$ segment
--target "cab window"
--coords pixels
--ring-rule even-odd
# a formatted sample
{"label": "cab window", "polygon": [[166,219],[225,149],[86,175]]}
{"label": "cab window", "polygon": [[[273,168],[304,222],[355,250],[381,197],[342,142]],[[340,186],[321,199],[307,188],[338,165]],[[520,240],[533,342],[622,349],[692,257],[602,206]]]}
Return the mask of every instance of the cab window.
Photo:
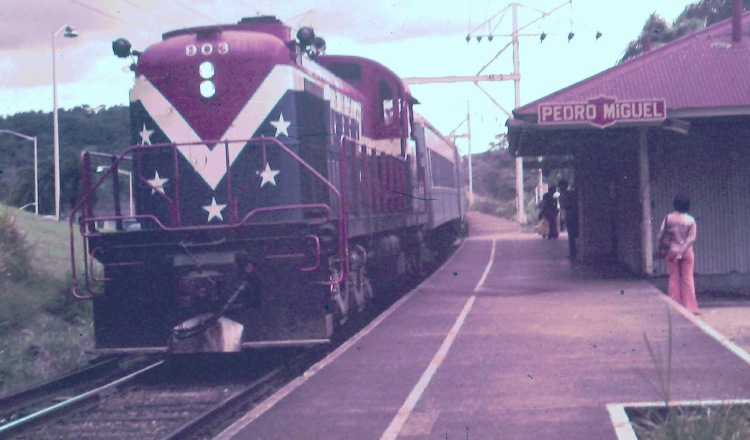
{"label": "cab window", "polygon": [[397,111],[394,104],[393,94],[391,86],[386,81],[381,81],[379,85],[380,97],[382,105],[382,122],[386,125],[392,124],[396,119],[396,115]]}

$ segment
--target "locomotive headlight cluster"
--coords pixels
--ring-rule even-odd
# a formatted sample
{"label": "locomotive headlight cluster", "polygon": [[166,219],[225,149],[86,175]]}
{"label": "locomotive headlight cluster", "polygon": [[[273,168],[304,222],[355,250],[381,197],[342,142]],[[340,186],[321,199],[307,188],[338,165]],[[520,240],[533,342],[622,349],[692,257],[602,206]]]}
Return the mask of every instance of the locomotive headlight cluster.
{"label": "locomotive headlight cluster", "polygon": [[208,98],[213,97],[216,92],[216,88],[214,83],[211,79],[215,76],[215,68],[213,64],[209,61],[203,61],[199,66],[199,72],[200,76],[205,80],[200,83],[200,92],[203,97]]}

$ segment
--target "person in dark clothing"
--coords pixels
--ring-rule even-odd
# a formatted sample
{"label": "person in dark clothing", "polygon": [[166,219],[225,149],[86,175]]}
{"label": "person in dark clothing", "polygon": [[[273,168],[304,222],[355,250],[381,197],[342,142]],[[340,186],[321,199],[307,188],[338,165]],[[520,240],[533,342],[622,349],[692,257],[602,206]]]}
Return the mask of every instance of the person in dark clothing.
{"label": "person in dark clothing", "polygon": [[257,269],[259,264],[258,259],[254,259],[243,252],[235,256],[235,262],[240,270],[245,287],[242,296],[238,302],[242,306],[248,306],[253,309],[259,309],[262,304],[263,281]]}
{"label": "person in dark clothing", "polygon": [[558,219],[559,210],[557,205],[557,201],[554,196],[554,191],[551,190],[544,194],[541,205],[541,209],[539,215],[539,221],[543,218],[546,219],[549,225],[549,234],[545,237],[550,240],[558,238],[559,234],[557,223]]}
{"label": "person in dark clothing", "polygon": [[568,190],[560,197],[561,207],[565,214],[567,233],[568,231],[569,252],[570,258],[575,259],[577,256],[577,240],[579,236],[579,220],[577,196],[575,191]]}
{"label": "person in dark clothing", "polygon": [[566,228],[566,211],[564,205],[564,200],[568,191],[569,184],[567,180],[561,179],[558,183],[558,204],[560,208],[560,216],[559,221],[560,225],[559,230],[561,232],[565,232]]}

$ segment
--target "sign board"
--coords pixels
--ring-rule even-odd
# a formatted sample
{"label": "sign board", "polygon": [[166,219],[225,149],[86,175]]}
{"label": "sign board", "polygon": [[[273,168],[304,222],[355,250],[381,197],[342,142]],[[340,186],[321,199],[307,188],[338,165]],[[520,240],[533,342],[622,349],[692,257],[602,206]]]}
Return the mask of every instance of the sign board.
{"label": "sign board", "polygon": [[538,108],[538,124],[543,125],[568,125],[586,123],[603,128],[619,122],[647,122],[664,120],[666,116],[666,99],[658,99],[616,100],[618,98],[601,96],[584,102],[549,104],[540,104]]}

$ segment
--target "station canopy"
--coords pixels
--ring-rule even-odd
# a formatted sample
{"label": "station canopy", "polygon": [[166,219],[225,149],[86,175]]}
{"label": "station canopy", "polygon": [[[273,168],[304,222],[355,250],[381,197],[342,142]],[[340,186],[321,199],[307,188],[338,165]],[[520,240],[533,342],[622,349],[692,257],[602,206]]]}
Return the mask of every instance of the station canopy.
{"label": "station canopy", "polygon": [[638,126],[656,126],[680,132],[688,130],[691,120],[708,118],[746,116],[750,115],[750,12],[745,12],[734,22],[731,18],[652,49],[602,72],[514,110],[514,118],[507,121],[511,151],[520,156],[542,156],[571,154],[577,144],[587,137],[599,138],[603,135]]}

